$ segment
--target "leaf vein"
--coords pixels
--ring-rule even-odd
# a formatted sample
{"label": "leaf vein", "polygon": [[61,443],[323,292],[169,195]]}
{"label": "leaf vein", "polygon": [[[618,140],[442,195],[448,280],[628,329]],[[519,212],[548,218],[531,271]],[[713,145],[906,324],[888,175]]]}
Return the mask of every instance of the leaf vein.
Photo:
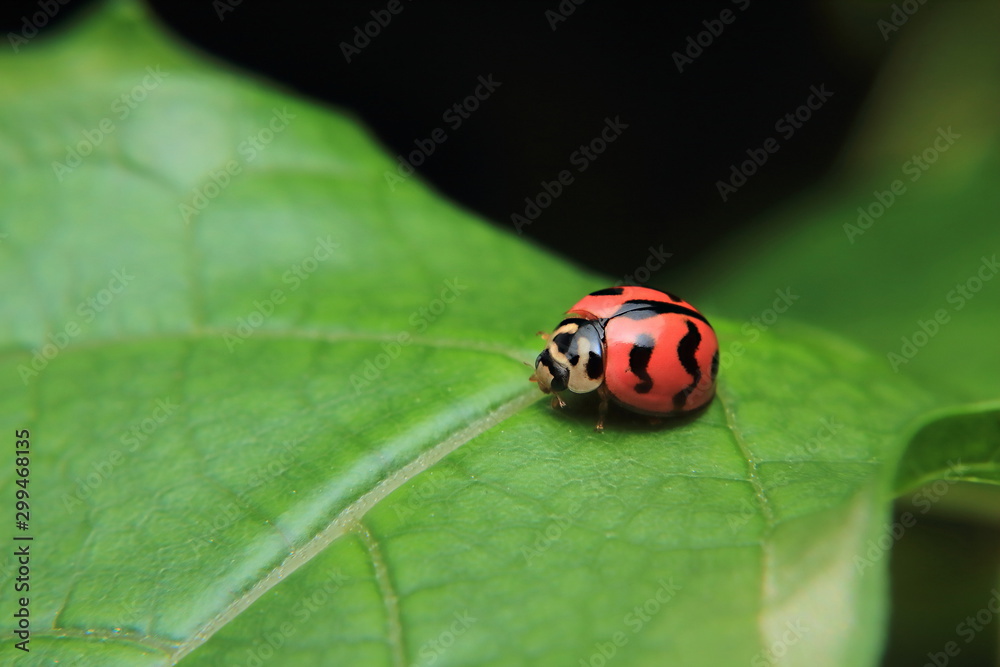
{"label": "leaf vein", "polygon": [[356,531],[365,547],[371,560],[375,577],[385,609],[387,637],[392,656],[394,667],[406,667],[406,651],[403,637],[398,595],[395,592],[389,572],[377,539],[363,522],[359,522]]}
{"label": "leaf vein", "polygon": [[[724,387],[720,385],[717,391],[717,397],[722,404],[728,430],[747,465],[748,479],[753,487],[765,524],[764,531],[760,541],[761,555],[761,612],[768,606],[769,602],[777,597],[777,586],[773,579],[776,566],[774,553],[770,540],[776,526],[775,515],[764,487],[760,479],[758,467],[759,460],[743,437],[737,421],[732,398],[726,394]],[[758,628],[759,646],[764,647],[768,646],[768,633],[764,625],[765,616],[762,612],[758,620]]]}
{"label": "leaf vein", "polygon": [[395,490],[467,442],[534,403],[542,396],[534,387],[452,434],[397,470],[338,514],[325,529],[320,532],[301,548],[291,554],[242,596],[234,600],[218,614],[208,621],[176,650],[170,664],[175,664],[205,642],[268,591],[310,561],[336,540],[355,528],[368,512]]}
{"label": "leaf vein", "polygon": [[[397,342],[400,332],[326,331],[318,330],[259,329],[252,334],[252,338],[273,340],[337,342]],[[168,332],[158,334],[96,339],[68,347],[65,351],[77,351],[110,347],[114,345],[187,340],[213,339],[234,334],[234,330],[220,327],[199,327],[190,331]],[[457,339],[411,336],[407,344],[420,346],[483,352],[505,356],[520,363],[526,361],[532,354],[498,343]],[[0,352],[0,363],[34,352],[26,347],[30,342],[11,345]]]}

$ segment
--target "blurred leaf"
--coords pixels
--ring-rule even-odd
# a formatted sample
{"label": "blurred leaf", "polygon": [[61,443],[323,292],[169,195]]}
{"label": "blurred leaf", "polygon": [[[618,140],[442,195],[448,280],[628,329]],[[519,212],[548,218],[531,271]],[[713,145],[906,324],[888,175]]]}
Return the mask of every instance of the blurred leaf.
{"label": "blurred leaf", "polygon": [[[917,13],[891,36],[893,52],[837,170],[820,187],[783,207],[744,235],[731,241],[691,281],[702,286],[699,300],[737,317],[751,318],[767,311],[775,288],[788,288],[801,298],[789,311],[790,316],[851,336],[882,356],[887,369],[916,377],[948,404],[1000,398],[995,336],[1000,323],[1000,224],[1000,142],[998,138],[1000,99],[1000,50],[994,30],[1000,11],[994,2],[921,4]],[[743,188],[755,187],[752,178]]]}
{"label": "blurred leaf", "polygon": [[[989,577],[972,578],[971,561],[996,572],[995,541],[973,539],[976,530],[959,522],[990,520],[994,536],[998,487],[1000,469],[996,333],[1000,325],[1000,279],[996,279],[1000,254],[1000,160],[998,156],[1000,53],[994,35],[999,10],[994,2],[924,4],[889,36],[892,51],[839,164],[820,186],[769,215],[749,233],[729,241],[691,280],[703,287],[699,300],[746,320],[733,346],[768,328],[782,315],[771,308],[774,289],[782,288],[799,296],[789,315],[850,336],[882,355],[886,369],[915,378],[936,395],[940,408],[922,420],[900,462],[894,488],[910,505],[901,516],[918,517],[917,527],[905,531],[904,550],[893,558],[895,616],[887,666],[923,660],[955,638],[955,619],[976,612],[990,594]],[[842,57],[850,57],[900,4],[826,3],[844,36]],[[955,541],[944,546],[925,536],[924,514],[933,509],[936,515],[947,511],[954,524],[939,529]],[[961,664],[973,664],[992,651],[980,641],[972,650],[962,646]],[[962,481],[980,482],[971,494]],[[900,540],[899,531],[880,539]],[[941,557],[950,548],[958,558]]]}
{"label": "blurred leaf", "polygon": [[913,489],[934,480],[944,479],[950,482],[966,481],[983,483],[1000,484],[1000,406],[993,404],[962,407],[934,415],[913,437],[897,474],[896,487],[902,492]]}

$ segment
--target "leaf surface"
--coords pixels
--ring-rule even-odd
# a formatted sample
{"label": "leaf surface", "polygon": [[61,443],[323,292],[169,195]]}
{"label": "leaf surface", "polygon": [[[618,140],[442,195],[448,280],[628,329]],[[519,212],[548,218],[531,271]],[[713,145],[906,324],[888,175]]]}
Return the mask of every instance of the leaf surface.
{"label": "leaf surface", "polygon": [[[702,415],[657,426],[621,411],[613,412],[605,434],[594,433],[595,406],[584,398],[555,413],[526,379],[540,329],[550,329],[565,308],[603,282],[477,220],[413,180],[389,184],[396,167],[355,121],[220,69],[172,42],[131,2],[113,2],[70,33],[10,56],[0,112],[0,286],[0,423],[32,433],[32,653],[2,644],[0,658],[7,664],[155,665],[282,664],[596,664],[613,656],[623,664],[737,664],[783,656],[788,665],[872,665],[882,644],[886,558],[858,562],[884,528],[898,460],[932,398],[870,354],[817,329],[785,324],[734,351],[742,326],[708,311],[730,356],[723,365],[718,397]],[[12,561],[0,587],[2,609],[14,606]],[[14,471],[4,467],[0,484],[8,496],[14,490]]]}

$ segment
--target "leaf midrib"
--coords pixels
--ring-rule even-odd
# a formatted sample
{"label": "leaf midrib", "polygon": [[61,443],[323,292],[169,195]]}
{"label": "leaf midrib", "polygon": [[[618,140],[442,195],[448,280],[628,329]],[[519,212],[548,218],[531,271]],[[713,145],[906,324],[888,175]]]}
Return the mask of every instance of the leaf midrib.
{"label": "leaf midrib", "polygon": [[[111,348],[118,345],[129,345],[147,343],[187,341],[217,341],[228,335],[239,338],[234,329],[203,327],[186,332],[182,331],[174,333],[164,332],[152,334],[109,338],[99,338],[83,341],[65,349],[60,353]],[[398,342],[400,332],[349,331],[345,330],[329,331],[310,329],[297,330],[277,329],[262,329],[241,340],[245,342],[255,339],[294,341],[316,341],[332,343],[345,342],[370,342],[375,343]],[[497,354],[521,363],[531,354],[527,349],[520,350],[503,345],[456,338],[439,338],[415,336],[411,335],[406,344],[420,346]],[[6,349],[0,351],[0,362],[16,358],[39,349],[44,341],[31,348],[29,343],[10,343]]]}
{"label": "leaf midrib", "polygon": [[177,646],[171,657],[172,666],[205,642],[268,591],[321,553],[325,548],[344,535],[359,528],[362,518],[379,503],[395,490],[470,440],[536,402],[542,396],[534,386],[466,427],[455,432],[391,474],[340,512],[329,525],[265,576],[245,594],[233,601],[189,638]]}

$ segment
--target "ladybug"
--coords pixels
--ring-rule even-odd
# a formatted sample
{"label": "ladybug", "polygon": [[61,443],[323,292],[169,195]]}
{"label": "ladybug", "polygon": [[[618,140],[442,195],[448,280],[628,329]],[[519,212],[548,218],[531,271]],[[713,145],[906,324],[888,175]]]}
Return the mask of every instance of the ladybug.
{"label": "ladybug", "polygon": [[584,297],[566,312],[572,316],[560,322],[551,336],[543,336],[549,342],[536,359],[534,372],[529,380],[537,383],[542,392],[553,394],[553,406],[565,407],[559,392],[587,393],[596,390],[600,397],[599,418],[595,429],[602,431],[609,398],[637,413],[658,417],[675,416],[691,412],[709,403],[713,397],[719,362],[718,342],[714,330],[703,315],[689,303],[669,293],[641,286],[623,286],[598,290]]}

